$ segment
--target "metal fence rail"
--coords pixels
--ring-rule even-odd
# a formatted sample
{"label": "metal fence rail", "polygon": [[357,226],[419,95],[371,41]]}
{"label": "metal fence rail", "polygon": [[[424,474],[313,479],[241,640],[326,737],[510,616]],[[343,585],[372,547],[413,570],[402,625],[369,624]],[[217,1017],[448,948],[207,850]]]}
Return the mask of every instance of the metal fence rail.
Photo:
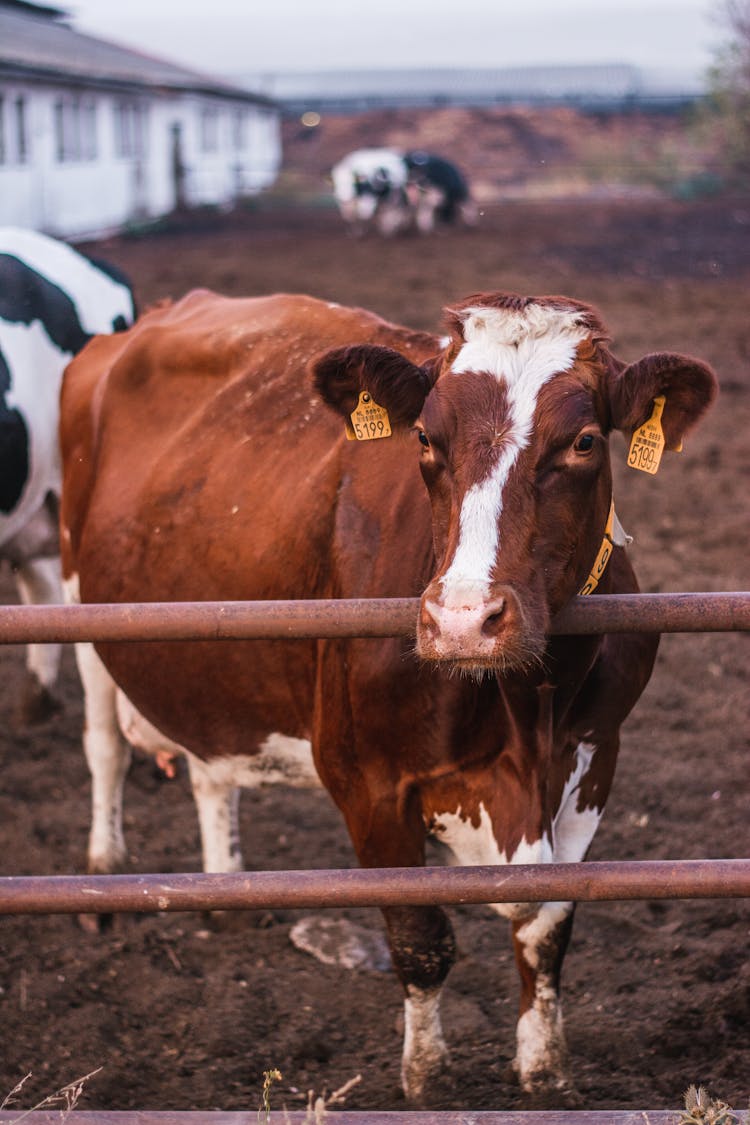
{"label": "metal fence rail", "polygon": [[[0,643],[103,641],[269,639],[413,636],[419,607],[418,598],[360,600],[328,600],[95,604],[60,606],[8,606],[0,608]],[[550,632],[555,635],[613,632],[687,632],[750,631],[750,592],[634,594],[576,597],[552,622]]]}
{"label": "metal fence rail", "polygon": [[[272,1110],[268,1125],[315,1125],[320,1120],[338,1125],[678,1125],[679,1113],[667,1110],[629,1111],[625,1110],[571,1111],[562,1110],[514,1111],[354,1111],[337,1108],[318,1117],[305,1111]],[[245,1112],[211,1111],[76,1111],[69,1113],[59,1110],[0,1112],[0,1125],[12,1125],[22,1117],[24,1125],[61,1125],[61,1121],[70,1125],[257,1125],[265,1120],[265,1115],[255,1110]]]}
{"label": "metal fence rail", "polygon": [[387,905],[450,905],[501,902],[576,901],[750,897],[750,859],[631,861],[495,866],[273,871],[208,874],[193,873],[84,876],[27,876],[0,878],[0,914],[92,913],[311,908],[379,907]]}
{"label": "metal fence rail", "polygon": [[[635,1111],[617,1110],[580,1111],[550,1110],[526,1111],[354,1111],[337,1108],[320,1116],[322,1121],[343,1125],[574,1125],[678,1125],[679,1116],[676,1111],[662,1110]],[[22,1117],[24,1125],[61,1125],[61,1121],[70,1125],[257,1125],[265,1120],[265,1115],[255,1110],[246,1112],[206,1111],[74,1111],[70,1113],[59,1110],[54,1111],[0,1112],[0,1125],[12,1125]],[[271,1111],[269,1125],[316,1125],[319,1119],[307,1112],[283,1110]]]}

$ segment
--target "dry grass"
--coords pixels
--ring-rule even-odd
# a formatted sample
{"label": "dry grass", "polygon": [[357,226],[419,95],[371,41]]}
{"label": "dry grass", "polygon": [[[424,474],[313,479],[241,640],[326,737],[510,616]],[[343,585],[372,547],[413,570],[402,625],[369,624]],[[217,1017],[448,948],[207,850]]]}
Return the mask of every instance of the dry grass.
{"label": "dry grass", "polygon": [[[19,1112],[18,1116],[13,1118],[7,1125],[17,1125],[35,1111],[53,1109],[59,1109],[62,1123],[67,1118],[68,1114],[74,1110],[81,1096],[88,1081],[101,1071],[101,1067],[65,1085],[52,1094],[46,1096],[30,1108]],[[9,1093],[0,1104],[0,1111],[7,1111],[17,1099],[26,1083],[33,1076],[30,1071]]]}

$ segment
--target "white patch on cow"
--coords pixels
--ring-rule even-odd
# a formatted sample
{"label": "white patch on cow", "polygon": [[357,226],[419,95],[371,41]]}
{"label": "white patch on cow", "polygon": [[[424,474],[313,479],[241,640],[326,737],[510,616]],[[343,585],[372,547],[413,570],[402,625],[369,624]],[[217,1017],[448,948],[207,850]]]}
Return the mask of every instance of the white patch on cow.
{"label": "white patch on cow", "polygon": [[[462,815],[461,809],[456,813],[441,813],[431,821],[430,830],[437,840],[450,850],[457,865],[471,866],[548,863],[553,859],[549,839],[545,836],[530,844],[524,838],[510,855],[499,848],[493,829],[491,819],[484,805],[479,803],[479,826],[474,826],[468,815]],[[505,917],[519,919],[537,910],[536,903],[503,903],[490,903],[493,910]]]}
{"label": "white patch on cow", "polygon": [[446,1065],[449,1060],[448,1050],[443,1035],[440,1016],[440,988],[424,989],[409,984],[404,1003],[404,1038],[401,1079],[405,1095],[411,1101],[420,1100],[428,1081]]}
{"label": "white patch on cow", "polygon": [[536,969],[538,965],[538,951],[549,936],[570,912],[573,905],[569,902],[547,902],[541,904],[536,914],[521,926],[516,932],[516,936],[524,945],[524,957],[530,967]]}
{"label": "white patch on cow", "polygon": [[580,742],[577,748],[575,765],[566,782],[553,828],[555,862],[579,862],[584,858],[598,827],[601,817],[601,811],[594,806],[578,810],[578,792],[582,778],[588,771],[596,748],[592,743]]}
{"label": "white patch on cow", "polygon": [[243,788],[255,788],[267,785],[284,784],[297,788],[319,788],[321,783],[312,761],[310,740],[295,738],[274,732],[264,740],[255,754],[239,755],[228,757],[214,758],[204,764],[218,782],[227,782]]}
{"label": "white patch on cow", "polygon": [[252,788],[279,783],[294,787],[313,788],[322,785],[313,764],[309,741],[274,733],[266,738],[256,754],[216,758],[205,761],[186,751],[193,794],[196,804],[200,826],[204,871],[241,871],[243,864],[239,833],[239,796],[241,788]]}
{"label": "white patch on cow", "polygon": [[458,543],[451,565],[442,580],[443,602],[449,609],[479,606],[488,596],[491,571],[499,548],[499,519],[502,511],[503,491],[510,472],[520,452],[529,442],[539,391],[556,374],[570,369],[575,359],[577,346],[589,331],[579,323],[580,314],[577,310],[552,308],[532,303],[523,310],[513,310],[477,307],[462,311],[464,341],[450,370],[457,376],[470,371],[490,373],[507,388],[510,423],[491,473],[467,491],[461,508]]}
{"label": "white patch on cow", "polygon": [[0,228],[0,251],[16,256],[41,275],[60,288],[73,302],[82,328],[89,335],[112,332],[114,317],[123,316],[129,324],[134,318],[133,300],[127,286],[115,280],[83,256],[64,243],[34,231],[17,228]]}

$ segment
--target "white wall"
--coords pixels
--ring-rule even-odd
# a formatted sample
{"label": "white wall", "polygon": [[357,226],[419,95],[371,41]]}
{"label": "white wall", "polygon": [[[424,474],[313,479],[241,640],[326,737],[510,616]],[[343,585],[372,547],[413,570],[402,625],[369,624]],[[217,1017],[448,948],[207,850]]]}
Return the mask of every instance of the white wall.
{"label": "white wall", "polygon": [[[187,204],[229,206],[240,195],[254,193],[273,184],[281,161],[279,114],[260,106],[193,94],[118,96],[106,91],[87,90],[80,93],[78,113],[71,108],[73,92],[65,88],[26,83],[1,83],[4,143],[0,160],[0,224],[26,226],[62,237],[83,237],[113,231],[131,222],[166,215],[175,205],[173,131],[179,127]],[[140,153],[132,144],[124,149],[118,106],[125,102],[142,106],[143,135]],[[25,102],[27,153],[18,153],[17,101],[20,97]],[[65,101],[68,151],[60,160],[59,100]],[[236,114],[242,114],[245,125],[238,131]]]}

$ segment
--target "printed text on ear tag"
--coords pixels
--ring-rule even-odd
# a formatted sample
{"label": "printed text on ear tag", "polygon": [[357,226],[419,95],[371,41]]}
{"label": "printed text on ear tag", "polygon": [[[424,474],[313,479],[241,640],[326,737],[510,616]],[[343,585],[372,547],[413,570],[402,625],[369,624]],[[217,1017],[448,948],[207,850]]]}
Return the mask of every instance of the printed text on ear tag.
{"label": "printed text on ear tag", "polygon": [[387,410],[375,403],[368,391],[361,391],[357,405],[351,416],[351,423],[346,422],[346,432],[348,440],[355,440],[364,441],[390,437],[392,432]]}
{"label": "printed text on ear tag", "polygon": [[634,432],[628,455],[628,465],[633,468],[654,475],[658,470],[665,444],[664,436],[661,424],[661,418],[665,402],[665,395],[659,395],[654,399],[653,410],[649,419]]}

